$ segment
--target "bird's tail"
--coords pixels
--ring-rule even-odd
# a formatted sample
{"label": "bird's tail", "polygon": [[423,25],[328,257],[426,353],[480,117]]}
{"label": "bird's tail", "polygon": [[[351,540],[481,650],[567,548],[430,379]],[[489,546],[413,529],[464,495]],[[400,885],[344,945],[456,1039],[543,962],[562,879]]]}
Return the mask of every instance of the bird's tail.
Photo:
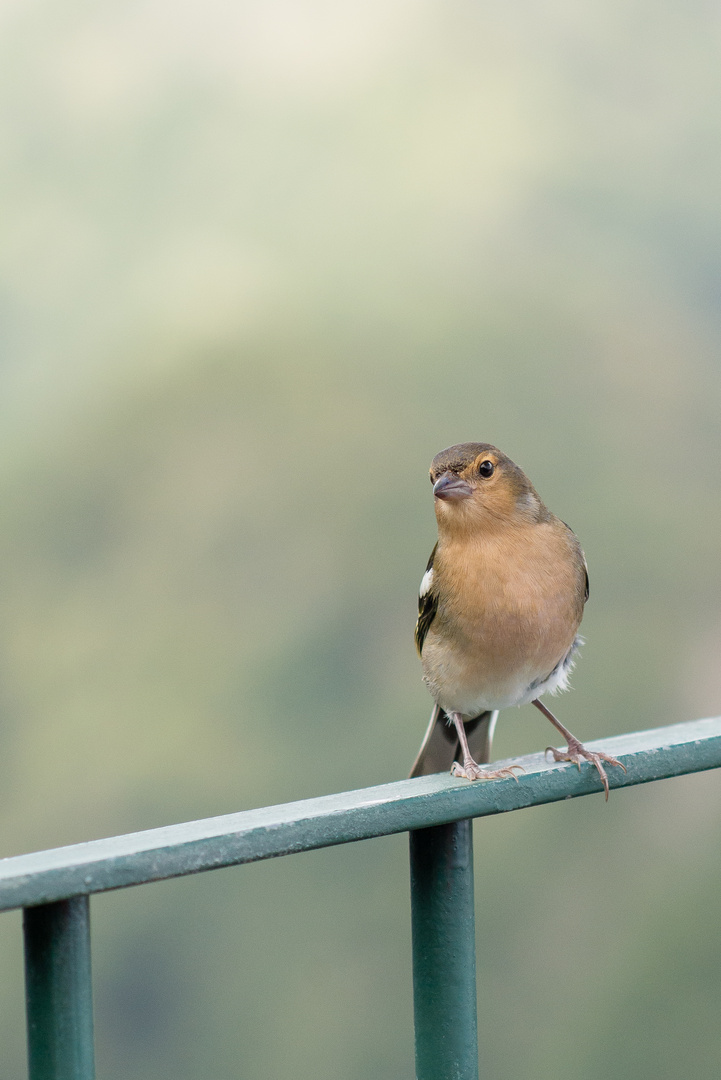
{"label": "bird's tail", "polygon": [[[445,712],[435,704],[423,742],[410,773],[410,778],[441,772],[448,772],[454,761],[460,761],[460,746],[455,727],[449,724]],[[489,763],[491,757],[491,744],[498,714],[498,710],[484,712],[477,717],[465,723],[465,729],[472,755],[477,764]]]}

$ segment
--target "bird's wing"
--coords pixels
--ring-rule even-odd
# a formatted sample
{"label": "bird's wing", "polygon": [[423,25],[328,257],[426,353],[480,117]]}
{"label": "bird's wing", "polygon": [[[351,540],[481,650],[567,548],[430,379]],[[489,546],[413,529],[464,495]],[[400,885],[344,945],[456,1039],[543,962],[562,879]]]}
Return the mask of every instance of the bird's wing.
{"label": "bird's wing", "polygon": [[581,551],[583,562],[584,572],[585,578],[584,599],[584,603],[588,601],[590,593],[590,587],[587,563],[585,558],[585,554]]}
{"label": "bird's wing", "polygon": [[561,522],[571,534],[575,542],[577,549],[579,568],[583,567],[584,583],[584,604],[588,601],[590,593],[590,587],[587,562],[584,552],[576,535],[566,522]]}
{"label": "bird's wing", "polygon": [[437,547],[436,543],[431,554],[420,586],[418,602],[418,616],[415,631],[415,640],[419,655],[421,654],[424,640],[435,616],[438,606],[438,596],[433,587],[433,565]]}
{"label": "bird's wing", "polygon": [[[446,714],[439,706],[435,704],[423,742],[410,773],[410,778],[441,772],[448,772],[454,761],[461,761],[460,745],[455,727],[448,724]],[[465,723],[465,728],[471,753],[475,761],[480,764],[490,762],[492,737],[498,712],[483,712],[476,718]]]}

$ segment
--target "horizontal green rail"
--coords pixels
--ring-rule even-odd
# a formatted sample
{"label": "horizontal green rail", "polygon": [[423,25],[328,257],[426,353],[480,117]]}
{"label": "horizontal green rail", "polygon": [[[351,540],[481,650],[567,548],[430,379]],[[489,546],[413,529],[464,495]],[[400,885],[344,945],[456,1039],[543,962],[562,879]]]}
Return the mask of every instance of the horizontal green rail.
{"label": "horizontal green rail", "polygon": [[[510,759],[527,770],[517,778],[475,783],[441,774],[160,828],[0,860],[0,910],[44,904],[65,899],[348,842],[515,810],[602,791],[598,773],[589,763],[579,769],[567,763],[547,762],[542,754]],[[608,767],[611,788],[619,788],[721,766],[721,716],[620,736],[586,745],[620,758],[628,771]]]}

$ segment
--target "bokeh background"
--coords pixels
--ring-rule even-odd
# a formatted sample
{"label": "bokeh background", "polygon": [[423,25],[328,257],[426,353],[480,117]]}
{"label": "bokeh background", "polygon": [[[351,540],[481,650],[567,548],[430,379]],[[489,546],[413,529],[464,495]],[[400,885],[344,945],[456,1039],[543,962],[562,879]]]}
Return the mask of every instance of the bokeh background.
{"label": "bokeh background", "polygon": [[[666,1],[198,0],[4,0],[0,8],[0,334],[0,853],[5,855],[405,777],[430,713],[412,641],[417,586],[436,533],[426,469],[437,450],[465,439],[495,442],[528,471],[545,501],[579,533],[591,566],[584,653],[558,715],[584,739],[721,712],[721,426],[721,13],[714,3]],[[485,1074],[498,1080],[717,1077],[721,1053],[720,782],[712,773],[479,822],[476,828],[480,1027]],[[101,1080],[412,1080],[413,1065],[406,837],[399,836],[99,897],[93,903],[98,1074]],[[25,1078],[20,916],[0,917],[0,1080]],[[554,735],[530,706],[501,715],[495,755],[539,751]]]}

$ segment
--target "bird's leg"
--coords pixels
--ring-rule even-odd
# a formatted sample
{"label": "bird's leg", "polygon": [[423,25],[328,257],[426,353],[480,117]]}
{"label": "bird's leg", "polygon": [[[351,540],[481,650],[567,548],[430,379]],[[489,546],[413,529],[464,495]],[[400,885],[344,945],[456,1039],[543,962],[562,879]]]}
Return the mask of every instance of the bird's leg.
{"label": "bird's leg", "polygon": [[590,751],[584,747],[582,743],[573,736],[539,699],[534,699],[532,702],[557,729],[567,741],[567,753],[562,752],[552,747],[546,747],[546,753],[551,752],[555,761],[567,761],[576,763],[580,771],[581,759],[588,760],[594,764],[600,776],[604,787],[606,801],[608,800],[609,790],[608,778],[602,763],[605,762],[611,765],[620,766],[626,773],[626,768],[619,760],[604,753]]}
{"label": "bird's leg", "polygon": [[454,723],[458,736],[463,756],[463,764],[454,761],[451,770],[452,775],[466,778],[470,780],[502,778],[510,776],[517,780],[512,770],[517,768],[521,771],[525,771],[522,766],[515,765],[495,770],[486,770],[480,767],[471,756],[463,721],[460,712],[449,712],[448,716]]}

